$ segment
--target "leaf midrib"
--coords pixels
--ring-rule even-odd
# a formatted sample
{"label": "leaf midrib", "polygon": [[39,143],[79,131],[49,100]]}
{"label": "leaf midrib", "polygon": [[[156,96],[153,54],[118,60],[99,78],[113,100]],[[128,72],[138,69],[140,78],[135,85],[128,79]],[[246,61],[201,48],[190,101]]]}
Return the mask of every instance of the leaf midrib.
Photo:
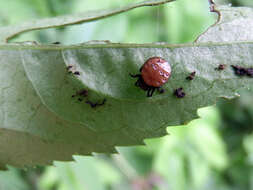
{"label": "leaf midrib", "polygon": [[248,44],[253,44],[253,41],[236,41],[234,42],[207,42],[195,43],[175,44],[164,44],[146,43],[142,44],[128,43],[117,43],[97,44],[86,44],[66,45],[47,45],[39,44],[33,45],[9,43],[10,44],[0,44],[0,50],[53,50],[67,50],[71,49],[90,48],[169,48],[174,49],[179,48],[200,47],[204,47],[225,46],[234,45],[243,44],[241,45]]}

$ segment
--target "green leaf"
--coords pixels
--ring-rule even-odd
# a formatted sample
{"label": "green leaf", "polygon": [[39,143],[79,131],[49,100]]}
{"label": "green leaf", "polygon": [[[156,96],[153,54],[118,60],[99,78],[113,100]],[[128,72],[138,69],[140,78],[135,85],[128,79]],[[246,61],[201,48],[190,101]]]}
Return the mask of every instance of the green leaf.
{"label": "green leaf", "polygon": [[148,0],[141,2],[132,4],[125,7],[112,9],[113,10],[100,10],[87,12],[83,14],[72,15],[56,17],[52,18],[48,18],[40,20],[35,20],[24,23],[19,25],[13,26],[9,26],[0,28],[0,42],[6,42],[17,35],[18,35],[25,32],[42,29],[61,27],[71,25],[94,21],[100,19],[108,17],[125,12],[126,12],[133,9],[146,6],[155,6],[174,1],[175,0]]}
{"label": "green leaf", "polygon": [[218,189],[215,182],[215,176],[213,171],[222,171],[228,167],[229,160],[226,151],[225,143],[223,142],[218,129],[217,131],[219,121],[218,116],[219,116],[218,111],[214,106],[203,108],[198,110],[198,113],[201,118],[190,122],[187,126],[175,127],[171,127],[167,130],[170,135],[160,139],[161,141],[158,151],[155,155],[153,166],[153,171],[161,174],[165,178],[171,189],[206,189],[208,182],[213,181],[209,186],[208,184],[208,189]]}
{"label": "green leaf", "polygon": [[217,22],[205,32],[201,35],[198,37],[197,42],[225,42],[244,41],[248,41],[248,42],[253,40],[252,30],[253,26],[253,13],[252,8],[243,7],[239,7],[221,6],[214,5],[214,11],[218,12],[219,17],[218,18]]}
{"label": "green leaf", "polygon": [[[22,167],[28,166],[49,164],[54,160],[72,160],[72,154],[89,155],[93,152],[105,152],[110,153],[115,152],[114,146],[125,146],[143,144],[143,139],[162,136],[166,134],[166,127],[172,125],[180,125],[197,118],[196,112],[197,108],[213,105],[218,97],[236,98],[236,91],[242,87],[248,87],[253,78],[235,76],[233,69],[228,66],[223,72],[215,69],[219,64],[239,64],[246,67],[252,67],[253,42],[227,42],[225,43],[199,43],[180,45],[170,45],[161,43],[153,44],[125,44],[103,43],[88,43],[72,46],[51,45],[47,46],[27,43],[21,44],[6,44],[0,45],[0,124],[1,128],[0,149],[0,166],[3,167],[7,164]],[[137,74],[140,68],[147,59],[154,56],[160,56],[169,61],[172,66],[172,76],[168,83],[164,85],[165,93],[161,94],[155,93],[152,98],[145,97],[147,93],[134,85],[136,79],[130,78],[129,73]],[[41,25],[36,24],[13,28],[13,33],[2,33],[2,39],[6,39],[21,32],[40,28],[55,27],[55,21],[60,22],[59,26],[70,24],[87,20],[87,17],[79,18],[74,17],[67,22],[58,18],[47,20],[49,24],[38,21]],[[173,91],[182,86],[186,94],[185,98],[179,99],[173,95]],[[71,97],[84,89],[88,91],[88,97]],[[192,82],[185,79],[192,71],[196,71],[196,77]],[[80,76],[72,74],[67,71],[67,66],[72,66],[71,70],[80,72]],[[96,107],[91,107],[87,102],[100,103],[106,100],[104,104]],[[142,4],[149,5],[164,1],[149,1]],[[103,17],[100,12],[96,19]],[[106,12],[104,16],[109,16]],[[225,17],[230,21],[230,17]]]}
{"label": "green leaf", "polygon": [[29,185],[24,180],[18,169],[17,169],[10,167],[9,166],[9,171],[1,171],[0,174],[0,189],[9,190],[17,189],[21,190],[25,190],[29,189]]}
{"label": "green leaf", "polygon": [[[0,101],[0,123],[1,129],[0,148],[1,150],[0,165],[2,169],[8,164],[20,167],[49,164],[54,160],[72,160],[72,155],[75,154],[89,155],[93,152],[115,152],[114,146],[127,145],[143,144],[142,140],[146,137],[160,136],[162,129],[148,135],[148,131],[142,134],[142,132],[136,133],[136,137],[129,135],[132,135],[127,126],[120,126],[121,129],[98,134],[93,128],[73,119],[62,118],[57,114],[53,113],[44,103],[40,96],[36,91],[24,68],[27,56],[31,49],[38,46],[17,44],[15,45],[2,45],[0,49],[0,79],[1,98]],[[28,23],[14,27],[0,28],[1,38],[6,40],[10,37],[22,32],[35,29],[51,27],[73,24],[79,22],[90,21],[91,17],[84,16],[82,17],[67,17],[69,22],[66,22],[66,17],[61,18],[37,21],[36,23]],[[161,1],[157,0],[147,1],[112,11],[95,14],[91,19],[97,19],[132,9],[138,7],[156,5],[172,1],[168,0]],[[77,103],[71,97],[74,88],[84,86],[79,79],[67,74],[65,65],[60,65],[63,66],[59,71],[63,72],[71,83],[70,85],[72,90],[69,97],[72,102]],[[47,52],[57,56],[59,52],[47,47]],[[42,51],[41,54],[46,56],[46,52]],[[64,59],[60,56],[60,60],[54,60],[57,62]],[[90,111],[90,106],[84,104]],[[76,112],[77,115],[81,114]]]}

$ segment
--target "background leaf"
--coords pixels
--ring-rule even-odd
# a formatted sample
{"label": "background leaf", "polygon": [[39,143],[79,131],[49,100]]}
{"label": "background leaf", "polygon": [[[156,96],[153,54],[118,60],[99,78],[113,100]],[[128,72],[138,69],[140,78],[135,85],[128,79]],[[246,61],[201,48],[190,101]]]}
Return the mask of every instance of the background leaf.
{"label": "background leaf", "polygon": [[6,42],[10,39],[21,33],[34,30],[50,28],[62,27],[64,26],[78,24],[92,21],[107,17],[124,12],[137,8],[145,6],[152,6],[159,5],[173,1],[174,0],[148,0],[150,1],[145,1],[137,3],[132,4],[122,8],[118,8],[110,10],[102,10],[87,12],[83,14],[56,17],[47,19],[36,20],[25,23],[19,25],[4,27],[0,28],[0,42]]}
{"label": "background leaf", "polygon": [[219,17],[217,22],[214,26],[210,27],[207,31],[198,37],[197,42],[222,42],[243,41],[252,41],[253,37],[252,33],[253,19],[253,15],[252,8],[242,7],[220,6],[215,5],[214,9],[218,12],[219,12]]}

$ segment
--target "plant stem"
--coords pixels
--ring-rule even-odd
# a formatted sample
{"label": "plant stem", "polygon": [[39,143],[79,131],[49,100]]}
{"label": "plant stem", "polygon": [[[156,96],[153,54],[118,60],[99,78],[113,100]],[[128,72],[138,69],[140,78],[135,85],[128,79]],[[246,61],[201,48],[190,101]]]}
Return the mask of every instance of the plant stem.
{"label": "plant stem", "polygon": [[215,4],[213,0],[208,0],[208,1],[210,5],[210,10],[211,12],[215,12],[219,14],[219,13],[215,8]]}

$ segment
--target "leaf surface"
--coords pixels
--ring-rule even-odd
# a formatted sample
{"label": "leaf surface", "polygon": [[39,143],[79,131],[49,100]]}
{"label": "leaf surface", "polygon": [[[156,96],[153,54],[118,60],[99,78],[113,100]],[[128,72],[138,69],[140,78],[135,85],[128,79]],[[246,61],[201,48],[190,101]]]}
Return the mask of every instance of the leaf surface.
{"label": "leaf surface", "polygon": [[[114,146],[125,146],[143,144],[143,139],[162,136],[166,134],[166,126],[180,125],[197,118],[196,110],[202,107],[213,105],[218,97],[233,98],[237,96],[236,91],[242,87],[248,87],[253,78],[235,76],[233,69],[228,65],[237,64],[246,67],[252,67],[253,43],[246,40],[250,37],[244,38],[244,42],[237,42],[233,39],[221,43],[215,41],[215,36],[220,34],[216,31],[217,23],[200,37],[198,41],[208,41],[210,42],[178,45],[160,44],[135,44],[89,43],[72,46],[51,45],[47,46],[35,44],[6,44],[0,45],[0,135],[0,164],[2,168],[7,164],[20,167],[49,164],[54,160],[72,160],[72,154],[89,155],[93,152],[103,152],[110,153],[115,152]],[[156,93],[150,98],[146,97],[146,92],[134,85],[136,79],[130,77],[128,73],[137,74],[143,63],[149,58],[155,56],[159,56],[169,61],[172,67],[172,78],[164,85],[165,93],[161,94]],[[239,18],[228,14],[219,24],[224,30],[227,28],[224,24],[231,22]],[[177,98],[173,95],[174,90],[182,86],[187,96],[181,99]],[[196,78],[191,81],[186,80],[187,75],[196,70]],[[215,69],[220,64],[225,64],[229,66],[223,72]],[[87,90],[87,97],[75,96],[82,90]],[[93,108],[87,101],[100,104],[105,100],[104,104]],[[247,8],[249,13],[243,16],[246,20],[251,19],[251,11]],[[71,66],[70,71],[74,72],[78,71],[81,75],[75,75],[66,69]],[[229,26],[227,32],[234,29]],[[231,12],[237,9],[231,8]],[[234,30],[238,30],[236,25]],[[225,9],[229,12],[230,8]]]}

